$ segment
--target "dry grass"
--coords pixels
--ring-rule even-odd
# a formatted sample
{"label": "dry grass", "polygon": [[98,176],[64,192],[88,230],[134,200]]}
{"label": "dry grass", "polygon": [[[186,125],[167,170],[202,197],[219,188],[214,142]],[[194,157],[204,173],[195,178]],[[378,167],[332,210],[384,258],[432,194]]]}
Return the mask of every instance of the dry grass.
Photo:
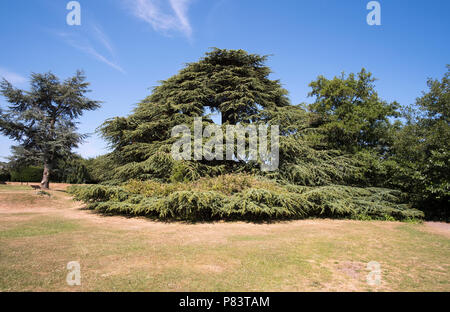
{"label": "dry grass", "polygon": [[[372,222],[333,220],[309,220],[268,224],[258,224],[238,222],[230,223],[225,222],[192,224],[155,222],[142,218],[133,218],[102,216],[83,209],[81,204],[73,201],[63,191],[66,185],[53,185],[50,199],[40,196],[28,186],[14,185],[0,186],[0,291],[450,291],[450,230],[447,224],[413,224],[394,222]],[[79,261],[81,265],[82,286],[68,286],[65,281],[67,272],[66,265],[70,261]],[[382,281],[380,286],[369,286],[366,281],[367,265],[371,260],[381,263]]]}

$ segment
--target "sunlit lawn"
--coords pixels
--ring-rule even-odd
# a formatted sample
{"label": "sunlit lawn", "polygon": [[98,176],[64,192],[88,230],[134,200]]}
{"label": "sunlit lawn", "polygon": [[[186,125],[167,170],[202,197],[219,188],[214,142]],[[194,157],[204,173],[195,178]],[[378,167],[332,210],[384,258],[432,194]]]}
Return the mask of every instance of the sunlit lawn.
{"label": "sunlit lawn", "polygon": [[[269,224],[235,223],[203,223],[199,224],[161,223],[143,219],[101,216],[81,209],[81,205],[72,201],[63,191],[51,191],[51,199],[40,196],[28,186],[0,186],[0,291],[450,291],[450,238],[448,228],[436,229],[428,224],[323,220],[309,220]],[[66,264],[72,260],[81,263],[81,286],[68,286],[66,282]],[[369,286],[365,278],[369,272],[366,264],[375,260],[381,264],[381,285]]]}

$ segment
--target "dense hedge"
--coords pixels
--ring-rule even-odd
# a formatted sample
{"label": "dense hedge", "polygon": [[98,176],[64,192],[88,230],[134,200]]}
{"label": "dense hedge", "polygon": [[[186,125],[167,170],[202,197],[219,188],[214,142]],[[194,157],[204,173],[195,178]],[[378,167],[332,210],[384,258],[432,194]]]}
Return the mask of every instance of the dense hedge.
{"label": "dense hedge", "polygon": [[42,180],[43,172],[43,168],[39,167],[31,166],[27,167],[25,167],[11,172],[11,181],[14,182],[39,182]]}

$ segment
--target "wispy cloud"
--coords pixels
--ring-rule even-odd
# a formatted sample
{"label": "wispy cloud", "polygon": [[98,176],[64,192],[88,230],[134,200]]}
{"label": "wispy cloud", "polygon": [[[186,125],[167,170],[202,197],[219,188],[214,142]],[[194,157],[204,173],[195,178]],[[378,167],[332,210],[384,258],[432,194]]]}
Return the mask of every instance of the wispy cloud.
{"label": "wispy cloud", "polygon": [[101,29],[98,25],[94,25],[92,28],[96,37],[101,43],[109,52],[111,55],[115,56],[115,51],[108,37],[107,36]]}
{"label": "wispy cloud", "polygon": [[19,74],[15,73],[1,67],[0,68],[0,78],[3,78],[13,84],[21,84],[26,82],[27,80],[27,79]]}
{"label": "wispy cloud", "polygon": [[192,28],[189,21],[188,14],[189,5],[192,3],[192,0],[168,0],[171,8],[172,12],[164,12],[161,6],[161,2],[157,0],[125,0],[130,7],[134,15],[139,18],[150,24],[156,32],[157,31],[167,33],[171,31],[177,31],[183,33],[186,37],[191,38],[192,34]]}
{"label": "wispy cloud", "polygon": [[125,72],[122,67],[106,58],[105,56],[101,54],[94,48],[89,44],[88,43],[84,43],[76,42],[74,41],[69,39],[67,42],[72,46],[92,56],[98,60],[119,71],[122,73],[126,73]]}
{"label": "wispy cloud", "polygon": [[[83,36],[78,33],[66,32],[56,32],[57,37],[58,36],[71,46],[91,56],[107,65],[116,70],[120,71],[121,73],[125,73],[124,69],[115,61],[115,51],[112,44],[107,36],[98,25],[94,25],[89,28],[90,29],[89,33],[83,35]],[[109,58],[100,52],[94,46],[93,42],[97,43],[97,46],[101,45],[103,49],[107,51],[109,55]]]}

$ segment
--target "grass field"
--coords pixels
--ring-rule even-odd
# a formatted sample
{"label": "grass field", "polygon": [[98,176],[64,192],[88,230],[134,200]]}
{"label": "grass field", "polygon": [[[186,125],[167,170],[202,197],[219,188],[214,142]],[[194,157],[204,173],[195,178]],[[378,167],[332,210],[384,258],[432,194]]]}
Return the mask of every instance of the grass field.
{"label": "grass field", "polygon": [[[52,185],[51,197],[41,196],[28,185],[0,185],[0,291],[450,291],[450,224],[424,222],[420,224],[372,221],[311,220],[265,224],[219,222],[194,224],[154,222],[146,219],[99,215],[83,209],[82,204],[73,201],[64,191],[65,185]],[[78,261],[81,266],[81,286],[68,286],[66,282],[66,264],[71,261]],[[366,281],[367,265],[372,260],[381,264],[381,285],[370,286]]]}

